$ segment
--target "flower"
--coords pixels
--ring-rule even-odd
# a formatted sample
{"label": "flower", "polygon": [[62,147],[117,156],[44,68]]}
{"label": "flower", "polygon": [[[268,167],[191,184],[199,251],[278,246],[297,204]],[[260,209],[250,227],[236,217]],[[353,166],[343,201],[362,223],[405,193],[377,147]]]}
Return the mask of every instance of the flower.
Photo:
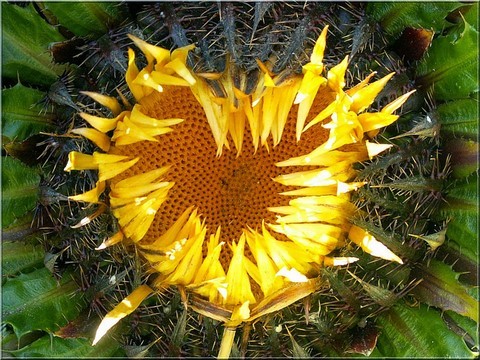
{"label": "flower", "polygon": [[[78,128],[71,131],[89,139],[103,151],[90,154],[71,151],[65,171],[98,170],[98,181],[95,188],[69,199],[97,204],[107,188],[106,198],[121,230],[103,244],[103,248],[120,240],[131,241],[158,275],[151,286],[159,290],[175,284],[231,314],[225,321],[229,328],[285,307],[319,288],[318,267],[342,266],[359,260],[353,257],[335,257],[335,250],[351,241],[373,256],[402,263],[401,259],[364,229],[350,223],[350,219],[359,210],[350,202],[350,193],[365,185],[365,182],[353,182],[356,172],[352,164],[372,158],[391,146],[371,142],[370,134],[394,122],[399,116],[393,114],[407,99],[412,92],[407,93],[374,112],[367,111],[393,74],[370,83],[373,73],[355,87],[345,90],[348,57],[326,72],[322,61],[329,27],[325,27],[316,43],[308,63],[303,66],[303,74],[272,73],[272,64],[257,62],[262,74],[251,91],[247,93],[245,84],[253,80],[237,71],[232,61],[223,73],[197,74],[186,65],[191,45],[171,52],[130,35],[131,39],[146,57],[147,63],[141,70],[137,67],[134,50],[129,49],[129,65],[125,75],[128,86],[135,99],[133,106],[123,99],[123,107],[115,98],[95,93],[85,93],[111,112],[111,117],[79,114],[93,128]],[[99,328],[94,344],[120,318],[130,313],[116,309],[106,316]],[[138,305],[149,294],[144,285],[124,300]],[[216,314],[197,307],[199,311],[215,319]]]}
{"label": "flower", "polygon": [[[393,356],[479,356],[472,321],[478,322],[478,305],[469,286],[475,286],[478,260],[476,245],[477,191],[478,76],[476,71],[478,58],[477,6],[454,3],[434,4],[416,3],[403,12],[403,4],[281,3],[151,3],[143,5],[104,3],[74,4],[2,4],[4,40],[2,107],[2,208],[3,340],[2,351],[20,356],[34,353],[43,355],[88,353],[93,356],[122,356],[138,356],[148,351],[149,356],[211,355],[218,351],[221,323],[247,316],[251,306],[245,302],[232,313],[180,285],[159,291],[144,302],[159,272],[148,271],[148,262],[140,262],[138,247],[123,236],[109,206],[110,180],[96,183],[99,169],[75,171],[75,177],[61,171],[71,149],[90,155],[95,151],[89,138],[98,143],[98,153],[109,153],[113,132],[103,133],[79,121],[73,113],[83,110],[82,116],[109,119],[131,108],[122,96],[131,100],[123,78],[127,65],[128,31],[170,49],[192,43],[198,47],[189,52],[187,68],[208,81],[217,97],[227,98],[221,75],[226,65],[236,86],[250,96],[258,81],[256,73],[287,79],[308,61],[319,28],[331,25],[325,60],[312,59],[309,76],[317,81],[303,81],[293,108],[311,106],[304,100],[311,88],[324,86],[316,75],[340,62],[349,50],[347,78],[350,85],[364,78],[372,70],[398,73],[375,100],[375,107],[414,86],[420,90],[404,109],[402,119],[384,131],[373,130],[364,137],[369,155],[390,147],[388,152],[353,165],[356,175],[349,183],[340,184],[339,189],[355,188],[347,194],[355,209],[347,243],[327,256],[360,258],[353,265],[318,267],[320,289],[284,309],[282,299],[273,304],[267,300],[253,306],[277,312],[242,324],[241,329],[226,327],[221,347],[223,356],[233,346],[236,355],[257,357],[287,355],[297,357],[353,353]],[[103,324],[111,326],[139,306],[131,316],[93,348],[88,334],[75,331],[95,312],[102,316],[116,305]],[[107,95],[120,91],[118,100],[105,95],[89,93],[110,105],[115,115],[85,110],[93,104],[76,90],[87,88]],[[369,256],[355,241],[379,253],[386,247],[405,264]],[[304,142],[316,125],[304,132],[307,118],[294,129]],[[305,276],[294,269],[280,268],[279,275],[293,279]],[[241,154],[236,161],[249,154],[250,136],[247,132]],[[252,211],[253,217],[275,225],[275,213],[268,212],[274,220]],[[273,155],[278,155],[290,136],[282,135]],[[221,229],[222,238],[240,220],[232,221]],[[220,160],[237,151],[224,148]],[[386,145],[371,142],[376,132]],[[108,169],[107,160],[96,155],[103,169]],[[295,282],[298,290],[308,291],[303,282]],[[34,29],[35,36],[25,36],[25,29]],[[43,332],[41,338],[22,335]],[[267,133],[267,143],[272,150],[272,137]],[[259,135],[256,148],[264,149]],[[186,191],[177,183],[172,190]],[[280,175],[294,169],[284,166]],[[412,307],[412,300],[421,302],[419,307]],[[181,173],[187,184],[194,182]],[[428,14],[419,22],[418,14]]]}

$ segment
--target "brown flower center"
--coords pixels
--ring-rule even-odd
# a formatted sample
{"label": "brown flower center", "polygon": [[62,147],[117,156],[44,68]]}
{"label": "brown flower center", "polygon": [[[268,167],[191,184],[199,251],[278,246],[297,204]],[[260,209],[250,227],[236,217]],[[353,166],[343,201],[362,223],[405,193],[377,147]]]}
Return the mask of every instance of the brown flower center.
{"label": "brown flower center", "polygon": [[[301,140],[298,144],[295,139],[296,106],[292,107],[281,141],[275,148],[269,142],[269,149],[260,145],[256,153],[247,127],[242,150],[239,156],[231,140],[229,150],[225,148],[221,156],[216,156],[217,148],[203,109],[189,89],[185,87],[165,87],[163,93],[155,93],[141,100],[142,110],[145,114],[158,119],[175,118],[184,118],[183,122],[173,127],[174,131],[158,137],[158,142],[145,141],[117,148],[120,153],[132,157],[141,157],[139,162],[119,177],[125,178],[164,166],[171,166],[164,180],[175,182],[174,187],[168,192],[168,200],[161,206],[144,240],[147,242],[152,241],[163,234],[187,208],[193,205],[198,208],[198,213],[206,219],[208,230],[211,235],[221,226],[221,240],[228,243],[237,241],[245,228],[261,229],[262,221],[275,222],[275,214],[267,210],[268,207],[287,205],[290,198],[279,193],[288,189],[271,179],[279,175],[307,169],[297,167],[279,168],[274,163],[296,156],[307,154],[324,142],[328,136],[328,131],[319,126],[314,127],[303,135]],[[324,98],[318,96],[310,112],[315,115],[326,106]]]}

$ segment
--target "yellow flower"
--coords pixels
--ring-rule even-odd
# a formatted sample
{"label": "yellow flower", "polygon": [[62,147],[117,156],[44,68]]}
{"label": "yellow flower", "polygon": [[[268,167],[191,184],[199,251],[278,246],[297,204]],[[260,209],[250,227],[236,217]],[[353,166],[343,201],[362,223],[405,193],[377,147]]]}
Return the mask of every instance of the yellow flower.
{"label": "yellow flower", "polygon": [[302,74],[272,73],[273,64],[257,62],[262,75],[254,81],[230,62],[222,74],[197,74],[186,64],[191,45],[171,52],[130,36],[146,57],[147,65],[140,71],[136,64],[134,51],[130,49],[126,81],[136,102],[133,107],[122,97],[123,108],[115,98],[95,93],[84,92],[110,111],[112,116],[101,117],[84,113],[80,116],[93,127],[71,130],[96,144],[104,153],[83,154],[72,151],[65,171],[98,169],[99,180],[95,188],[83,194],[72,196],[72,200],[96,203],[104,190],[108,189],[104,196],[122,229],[100,245],[101,249],[123,240],[133,242],[158,277],[149,286],[143,285],[107,315],[98,330],[95,343],[121,318],[133,311],[154,289],[158,291],[176,284],[192,296],[193,310],[225,322],[226,330],[220,356],[227,356],[233,339],[232,330],[241,323],[281,309],[310,294],[322,286],[317,275],[319,267],[348,265],[358,259],[331,255],[350,241],[372,255],[401,263],[401,259],[366,231],[351,224],[350,219],[359,211],[350,201],[350,194],[366,183],[353,181],[356,174],[353,164],[370,159],[391,146],[368,141],[370,133],[390,124],[399,117],[392,113],[406,101],[410,93],[395,100],[378,112],[366,111],[393,74],[371,83],[374,73],[354,87],[344,91],[348,58],[326,72],[323,62],[327,31],[326,27],[314,47],[310,62],[304,65]]}

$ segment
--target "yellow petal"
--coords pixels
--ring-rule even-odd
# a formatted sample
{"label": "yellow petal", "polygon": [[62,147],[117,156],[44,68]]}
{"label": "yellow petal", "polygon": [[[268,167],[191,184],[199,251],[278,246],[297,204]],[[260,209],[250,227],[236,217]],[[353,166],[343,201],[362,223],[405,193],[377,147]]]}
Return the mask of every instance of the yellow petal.
{"label": "yellow petal", "polygon": [[84,154],[76,151],[71,151],[68,156],[68,162],[64,170],[65,171],[69,172],[72,170],[89,170],[98,169],[98,163],[94,159],[93,155],[88,154]]}
{"label": "yellow petal", "polygon": [[188,239],[191,245],[187,251],[181,255],[181,260],[169,277],[165,281],[171,284],[180,284],[187,285],[192,282],[201,266],[203,258],[202,252],[202,248],[206,235],[206,228],[204,227],[196,236]]}
{"label": "yellow petal", "polygon": [[101,181],[97,182],[95,188],[82,194],[77,195],[73,196],[69,196],[70,200],[87,202],[90,203],[98,203],[98,199],[105,189],[105,182],[99,182]]}
{"label": "yellow petal", "polygon": [[348,235],[349,239],[362,248],[366,252],[374,256],[379,257],[386,260],[393,261],[403,264],[403,261],[382,243],[378,241],[367,231],[353,224]]}
{"label": "yellow petal", "polygon": [[126,162],[108,163],[99,164],[99,181],[105,181],[112,178],[125,171],[136,163],[140,158],[136,158]]}
{"label": "yellow petal", "polygon": [[313,49],[310,59],[311,63],[316,64],[322,64],[323,62],[323,58],[326,45],[326,38],[329,26],[327,25],[323,29],[321,34],[317,40]]}
{"label": "yellow petal", "polygon": [[325,84],[327,80],[324,77],[315,75],[313,72],[308,71],[305,74],[295,99],[294,102],[296,104],[300,104],[298,108],[296,127],[296,140],[299,141],[302,133],[304,129],[305,122],[317,93],[321,85]]}
{"label": "yellow petal", "polygon": [[135,59],[135,54],[133,50],[129,48],[128,51],[128,67],[125,76],[126,81],[129,88],[131,92],[134,96],[137,101],[141,100],[146,94],[144,91],[142,86],[134,83],[134,82],[137,77],[139,73],[138,67],[136,66]]}
{"label": "yellow petal", "polygon": [[379,154],[389,149],[394,146],[391,144],[383,144],[373,143],[367,140],[365,145],[366,145],[368,155],[371,161],[371,159],[372,159]]}
{"label": "yellow petal", "polygon": [[337,185],[337,196],[353,191],[355,191],[367,184],[367,182],[356,182],[346,183],[339,181],[338,180]]}
{"label": "yellow petal", "polygon": [[253,254],[257,265],[250,266],[255,268],[256,276],[252,276],[252,269],[250,269],[249,273],[255,281],[259,284],[264,295],[267,296],[277,289],[275,287],[275,275],[278,270],[269,255],[266,249],[262,245],[262,243],[259,238],[261,235],[254,231],[250,231],[245,233],[248,245]]}
{"label": "yellow petal", "polygon": [[135,44],[145,55],[149,65],[155,60],[159,63],[164,63],[170,59],[170,51],[166,49],[150,44],[133,35],[128,34],[128,36]]}
{"label": "yellow petal", "polygon": [[376,97],[395,73],[393,72],[380,79],[373,83],[366,86],[355,93],[352,97],[353,102],[350,109],[356,113],[359,113],[363,111],[372,104]]}
{"label": "yellow petal", "polygon": [[382,128],[391,124],[397,120],[399,116],[380,112],[374,113],[363,113],[358,116],[358,120],[361,124],[364,132],[368,132],[374,130]]}
{"label": "yellow petal", "polygon": [[307,154],[298,157],[294,157],[284,161],[276,163],[276,166],[301,166],[303,165],[310,166],[314,165],[319,166],[330,166],[335,164],[339,162],[348,160],[352,163],[361,161],[366,160],[366,155],[364,151],[355,151],[347,152],[335,150],[329,151],[328,152],[320,148],[318,148]]}
{"label": "yellow petal", "polygon": [[153,182],[155,180],[160,178],[167,173],[171,166],[165,166],[160,168],[156,169],[143,173],[129,177],[116,183],[116,184],[112,185],[112,189],[123,188],[128,188],[133,187],[140,184],[145,184]]}
{"label": "yellow petal", "polygon": [[[249,319],[250,315],[250,301],[246,301],[240,305],[235,307],[232,313],[231,319],[225,324],[226,328],[226,329],[234,327],[236,327],[241,323]],[[218,352],[222,354],[222,351]],[[223,344],[223,340],[222,338],[222,342]]]}
{"label": "yellow petal", "polygon": [[175,240],[179,238],[179,234],[186,224],[188,219],[191,215],[194,208],[195,207],[191,206],[184,211],[175,222],[163,235],[158,238],[151,244],[141,244],[142,248],[156,251],[156,250],[164,248],[172,244]]}
{"label": "yellow petal", "polygon": [[106,154],[97,152],[93,152],[93,157],[96,163],[98,164],[102,164],[115,163],[129,158],[127,157],[129,156],[110,154]]}
{"label": "yellow petal", "polygon": [[343,89],[345,85],[345,73],[347,69],[348,65],[348,54],[342,62],[338,64],[328,71],[327,80],[328,78],[328,86],[334,91],[339,93]]}
{"label": "yellow petal", "polygon": [[166,127],[175,125],[180,123],[184,121],[184,119],[175,118],[171,119],[156,119],[151,117],[147,115],[142,112],[142,107],[140,104],[136,104],[133,108],[130,116],[130,120],[137,125],[145,127],[150,127],[154,128],[159,127]]}
{"label": "yellow petal", "polygon": [[80,91],[80,94],[81,93],[88,96],[101,105],[106,107],[111,110],[114,116],[116,116],[120,114],[122,110],[121,106],[117,100],[115,98],[98,93],[94,92],[86,91]]}
{"label": "yellow petal", "polygon": [[134,218],[134,219],[122,228],[122,230],[126,236],[130,238],[132,241],[137,242],[141,240],[145,235],[150,227],[154,219],[156,213],[162,203],[166,200],[167,196],[166,194],[162,197],[163,192],[160,194],[148,200],[140,206],[140,210]]}
{"label": "yellow petal", "polygon": [[329,247],[335,247],[337,243],[337,239],[340,238],[342,231],[339,227],[332,225],[316,223],[306,223],[304,224],[279,224],[281,225],[272,224],[268,225],[276,232],[281,233],[292,239],[299,237],[309,239],[313,242],[319,244]]}
{"label": "yellow petal", "polygon": [[391,114],[406,102],[406,100],[417,90],[413,90],[401,96],[383,107],[381,111],[383,113]]}
{"label": "yellow petal", "polygon": [[156,182],[158,183],[142,184],[137,185],[139,186],[133,187],[121,188],[115,187],[117,188],[111,190],[110,195],[112,197],[129,199],[140,197],[162,188],[172,188],[173,184],[169,182]]}
{"label": "yellow petal", "polygon": [[95,116],[84,112],[78,114],[93,127],[98,130],[104,133],[113,130],[116,126],[119,120],[123,118],[127,112],[123,112],[114,118],[107,118]]}
{"label": "yellow petal", "polygon": [[339,100],[335,100],[335,101],[331,103],[324,109],[318,114],[303,128],[302,132],[304,132],[308,130],[311,126],[315,125],[324,120],[333,114],[338,106]]}
{"label": "yellow petal", "polygon": [[227,298],[224,303],[231,305],[236,305],[241,304],[247,301],[254,304],[256,301],[251,289],[250,281],[247,272],[245,264],[244,247],[245,249],[245,235],[242,234],[238,243],[239,244],[232,244],[233,255],[231,259],[226,279],[226,283],[228,284],[227,291]]}
{"label": "yellow petal", "polygon": [[216,278],[225,277],[225,273],[223,269],[219,260],[220,253],[225,243],[224,242],[218,243],[220,237],[220,233],[219,228],[215,235],[211,235],[208,246],[208,250],[207,255],[198,271],[193,282],[195,283],[199,283]]}
{"label": "yellow petal", "polygon": [[[284,192],[280,193],[281,195],[292,196],[310,196],[331,195],[336,194],[338,186],[337,185],[332,183],[331,185],[325,186],[308,187]],[[337,183],[338,185],[338,180]]]}
{"label": "yellow petal", "polygon": [[151,77],[155,83],[160,85],[181,86],[190,86],[189,82],[184,79],[183,78],[168,74],[157,71],[153,71],[150,73]]}
{"label": "yellow petal", "polygon": [[308,273],[311,269],[310,261],[312,263],[315,259],[304,249],[295,245],[294,243],[286,241],[279,241],[267,231],[265,224],[262,224],[262,236],[258,239],[267,250],[268,253],[278,269],[285,267],[290,268],[294,268],[304,274]]}
{"label": "yellow petal", "polygon": [[102,250],[108,247],[118,243],[121,242],[124,238],[123,232],[119,231],[117,233],[110,237],[104,240],[100,246],[94,249],[97,250]]}
{"label": "yellow petal", "polygon": [[283,268],[279,270],[275,276],[279,276],[287,278],[290,282],[297,282],[295,283],[304,282],[308,282],[308,278],[303,274],[294,268],[288,269],[284,266]]}
{"label": "yellow petal", "polygon": [[135,85],[150,88],[158,92],[163,92],[163,88],[162,85],[155,81],[153,77],[151,76],[149,71],[146,69],[142,69],[135,79],[133,80],[132,84]]}
{"label": "yellow petal", "polygon": [[178,58],[171,60],[167,65],[166,63],[165,68],[168,68],[173,70],[178,75],[187,82],[187,85],[193,85],[197,82],[196,81],[192,74],[185,64],[185,62]]}
{"label": "yellow petal", "polygon": [[92,345],[94,345],[116,324],[122,319],[134,311],[148,295],[150,295],[153,291],[148,285],[142,285],[137,288],[129,295],[124,299],[111,311],[105,316],[97,329],[95,337]]}
{"label": "yellow petal", "polygon": [[71,133],[77,134],[82,136],[90,140],[91,141],[101,149],[106,152],[108,152],[110,148],[111,143],[110,141],[110,137],[99,131],[91,128],[78,128],[71,130]]}
{"label": "yellow petal", "polygon": [[346,93],[350,96],[352,96],[357,92],[365,87],[370,81],[373,76],[377,74],[376,73],[375,71],[371,73],[364,79],[359,83],[353,87],[347,90]]}
{"label": "yellow petal", "polygon": [[355,174],[348,160],[346,160],[323,169],[317,169],[297,172],[295,173],[280,175],[273,179],[275,181],[288,186],[326,186],[336,184],[337,181],[346,181],[351,176]]}
{"label": "yellow petal", "polygon": [[359,258],[353,257],[327,257],[327,255],[324,259],[324,266],[342,266],[355,262],[359,260]]}

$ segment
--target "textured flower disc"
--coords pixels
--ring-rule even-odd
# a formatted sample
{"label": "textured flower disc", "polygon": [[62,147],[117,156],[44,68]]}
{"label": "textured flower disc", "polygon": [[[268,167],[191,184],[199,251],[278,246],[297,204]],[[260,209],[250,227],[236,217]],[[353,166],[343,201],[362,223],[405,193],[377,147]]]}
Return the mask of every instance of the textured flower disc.
{"label": "textured flower disc", "polygon": [[[85,93],[112,111],[113,117],[102,117],[86,113],[79,114],[93,127],[72,129],[72,133],[82,135],[95,143],[102,151],[86,154],[71,151],[65,171],[98,169],[99,179],[95,188],[70,199],[96,203],[103,192],[108,189],[108,202],[121,230],[100,247],[106,247],[124,239],[133,242],[159,275],[153,285],[159,289],[178,284],[208,300],[213,308],[196,310],[233,326],[285,307],[319,288],[318,269],[324,266],[340,266],[359,260],[353,257],[335,257],[335,251],[350,240],[374,256],[401,263],[401,259],[365,230],[349,222],[357,208],[350,202],[350,193],[363,186],[366,182],[352,182],[356,174],[353,164],[373,157],[392,146],[367,141],[381,128],[394,122],[399,116],[391,114],[406,101],[410,93],[397,98],[377,112],[366,111],[394,73],[370,83],[374,73],[353,88],[344,91],[348,57],[327,71],[322,63],[328,26],[318,39],[302,75],[272,72],[272,63],[257,62],[261,73],[253,87],[249,83],[251,77],[236,74],[233,62],[223,73],[196,74],[186,66],[191,45],[171,52],[130,36],[146,56],[147,64],[141,71],[137,68],[134,51],[130,49],[126,81],[137,103],[132,106],[123,98],[125,111],[115,98],[95,93]],[[97,333],[96,341],[116,322],[135,308],[152,290],[143,284],[105,318]]]}
{"label": "textured flower disc", "polygon": [[[173,224],[192,204],[196,206],[200,215],[206,218],[207,226],[207,236],[215,233],[217,228],[221,226],[221,240],[229,243],[236,241],[247,227],[260,230],[263,222],[275,223],[275,213],[267,209],[271,207],[288,205],[289,197],[279,194],[286,189],[279,183],[271,180],[284,173],[303,170],[299,167],[289,167],[286,171],[274,164],[288,158],[309,153],[326,141],[328,134],[327,130],[319,126],[306,133],[297,144],[295,137],[295,123],[296,113],[290,111],[281,141],[275,148],[270,140],[268,145],[270,150],[264,146],[255,151],[252,141],[246,137],[240,154],[234,149],[224,151],[221,156],[216,156],[216,145],[203,109],[188,88],[174,88],[166,87],[162,93],[154,93],[147,98],[142,109],[145,114],[153,118],[159,119],[179,117],[186,120],[175,126],[174,131],[161,136],[160,142],[140,142],[116,148],[119,154],[142,159],[118,177],[120,179],[153,170],[159,167],[171,166],[163,181],[176,183],[168,194],[168,198],[157,212],[154,220],[144,239],[156,239],[168,230]],[[228,260],[231,255],[228,247],[224,246],[222,250],[222,265],[228,267]],[[325,107],[321,97],[313,104],[317,113]]]}

